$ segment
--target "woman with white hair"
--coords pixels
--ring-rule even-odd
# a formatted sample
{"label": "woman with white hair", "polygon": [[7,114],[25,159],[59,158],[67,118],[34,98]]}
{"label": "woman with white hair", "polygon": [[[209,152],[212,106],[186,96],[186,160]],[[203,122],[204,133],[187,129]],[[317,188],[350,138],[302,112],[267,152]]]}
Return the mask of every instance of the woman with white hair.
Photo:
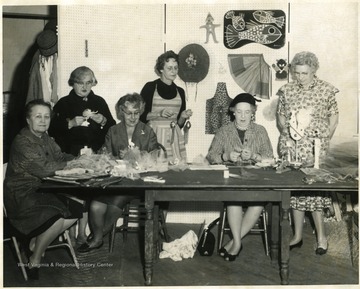
{"label": "woman with white hair", "polygon": [[[284,85],[278,90],[279,99],[277,115],[278,124],[281,134],[279,142],[280,154],[285,154],[289,148],[294,149],[296,140],[296,154],[301,162],[303,166],[314,166],[315,161],[314,152],[314,142],[317,138],[320,143],[319,148],[320,164],[328,152],[330,140],[334,133],[338,123],[338,108],[335,95],[338,91],[334,86],[318,78],[316,74],[319,67],[319,61],[315,54],[306,50],[295,55],[291,63],[291,71],[294,81]],[[315,252],[318,256],[327,253],[328,246],[322,214],[322,210],[331,206],[331,199],[327,192],[298,192],[292,194],[290,205],[293,213],[293,221],[295,230],[294,235],[290,243],[290,249],[302,246],[303,222],[306,210],[311,212],[316,229],[317,239],[317,246]]]}

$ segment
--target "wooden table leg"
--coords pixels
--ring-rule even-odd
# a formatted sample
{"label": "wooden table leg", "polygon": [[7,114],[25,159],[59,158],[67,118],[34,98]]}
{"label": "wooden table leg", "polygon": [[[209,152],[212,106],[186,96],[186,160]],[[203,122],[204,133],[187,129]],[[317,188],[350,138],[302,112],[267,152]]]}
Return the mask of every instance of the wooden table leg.
{"label": "wooden table leg", "polygon": [[290,232],[289,212],[290,206],[290,197],[291,191],[284,191],[281,206],[282,215],[281,222],[281,260],[280,265],[281,285],[289,285],[289,254]]}
{"label": "wooden table leg", "polygon": [[153,218],[154,210],[154,202],[153,195],[152,191],[145,191],[145,207],[146,211],[145,230],[145,264],[144,268],[145,274],[145,285],[152,285],[153,266],[154,246],[154,222]]}
{"label": "wooden table leg", "polygon": [[279,211],[279,203],[273,203],[271,207],[271,233],[270,252],[271,262],[274,264],[279,265],[279,224],[280,226],[279,216],[280,212]]}

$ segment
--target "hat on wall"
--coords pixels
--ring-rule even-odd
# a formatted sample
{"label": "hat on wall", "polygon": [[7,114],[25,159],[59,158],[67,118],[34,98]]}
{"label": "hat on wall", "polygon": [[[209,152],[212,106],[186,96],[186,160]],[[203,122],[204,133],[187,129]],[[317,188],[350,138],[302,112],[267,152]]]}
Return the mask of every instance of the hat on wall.
{"label": "hat on wall", "polygon": [[48,56],[52,55],[57,52],[58,49],[57,44],[57,36],[54,31],[50,30],[43,30],[38,36],[36,40],[38,46],[41,54],[44,56]]}
{"label": "hat on wall", "polygon": [[209,56],[205,49],[201,45],[195,44],[189,44],[180,50],[179,55],[179,69],[178,73],[180,78],[185,82],[192,82],[197,83],[204,79],[208,73],[209,67]]}
{"label": "hat on wall", "polygon": [[178,74],[181,79],[185,82],[186,88],[188,83],[196,83],[195,101],[197,96],[197,84],[205,78],[208,73],[210,61],[209,56],[206,50],[200,45],[193,43],[195,44],[190,44],[181,49],[178,55],[179,63],[179,67]]}

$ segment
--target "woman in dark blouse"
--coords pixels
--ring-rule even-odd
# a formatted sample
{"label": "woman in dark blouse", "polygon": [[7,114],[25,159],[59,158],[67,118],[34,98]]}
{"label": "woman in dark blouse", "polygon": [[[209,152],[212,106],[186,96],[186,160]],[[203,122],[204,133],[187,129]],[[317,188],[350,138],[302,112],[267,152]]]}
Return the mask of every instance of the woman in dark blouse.
{"label": "woman in dark blouse", "polygon": [[186,153],[184,136],[181,130],[186,122],[192,115],[192,111],[186,108],[185,91],[176,85],[174,81],[178,73],[178,55],[171,51],[167,51],[158,57],[155,68],[156,72],[160,77],[159,79],[146,83],[140,93],[146,102],[145,109],[140,119],[142,122],[147,123],[153,128],[158,138],[158,142],[166,148],[167,154],[170,161],[175,162],[182,160],[186,162]]}

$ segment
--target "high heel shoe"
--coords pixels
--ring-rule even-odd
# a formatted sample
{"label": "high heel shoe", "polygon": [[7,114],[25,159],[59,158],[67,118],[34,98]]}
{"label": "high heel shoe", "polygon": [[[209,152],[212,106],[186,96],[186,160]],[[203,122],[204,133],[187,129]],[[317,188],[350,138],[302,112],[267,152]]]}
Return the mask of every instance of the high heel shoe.
{"label": "high heel shoe", "polygon": [[227,249],[226,251],[225,247],[223,247],[219,250],[219,254],[222,258],[223,257],[227,254],[228,254]]}
{"label": "high heel shoe", "polygon": [[238,257],[243,248],[242,244],[238,253],[234,255],[227,253],[226,253],[224,257],[225,261],[231,262],[235,261],[236,257]]}
{"label": "high heel shoe", "polygon": [[[315,251],[316,255],[322,255],[326,254],[328,249],[328,245],[327,241],[322,243],[320,242],[318,242],[317,245],[317,249]],[[324,248],[325,247],[327,248]]]}
{"label": "high heel shoe", "polygon": [[291,245],[290,246],[290,251],[295,248],[301,248],[303,244],[303,240],[299,241],[298,243]]}

